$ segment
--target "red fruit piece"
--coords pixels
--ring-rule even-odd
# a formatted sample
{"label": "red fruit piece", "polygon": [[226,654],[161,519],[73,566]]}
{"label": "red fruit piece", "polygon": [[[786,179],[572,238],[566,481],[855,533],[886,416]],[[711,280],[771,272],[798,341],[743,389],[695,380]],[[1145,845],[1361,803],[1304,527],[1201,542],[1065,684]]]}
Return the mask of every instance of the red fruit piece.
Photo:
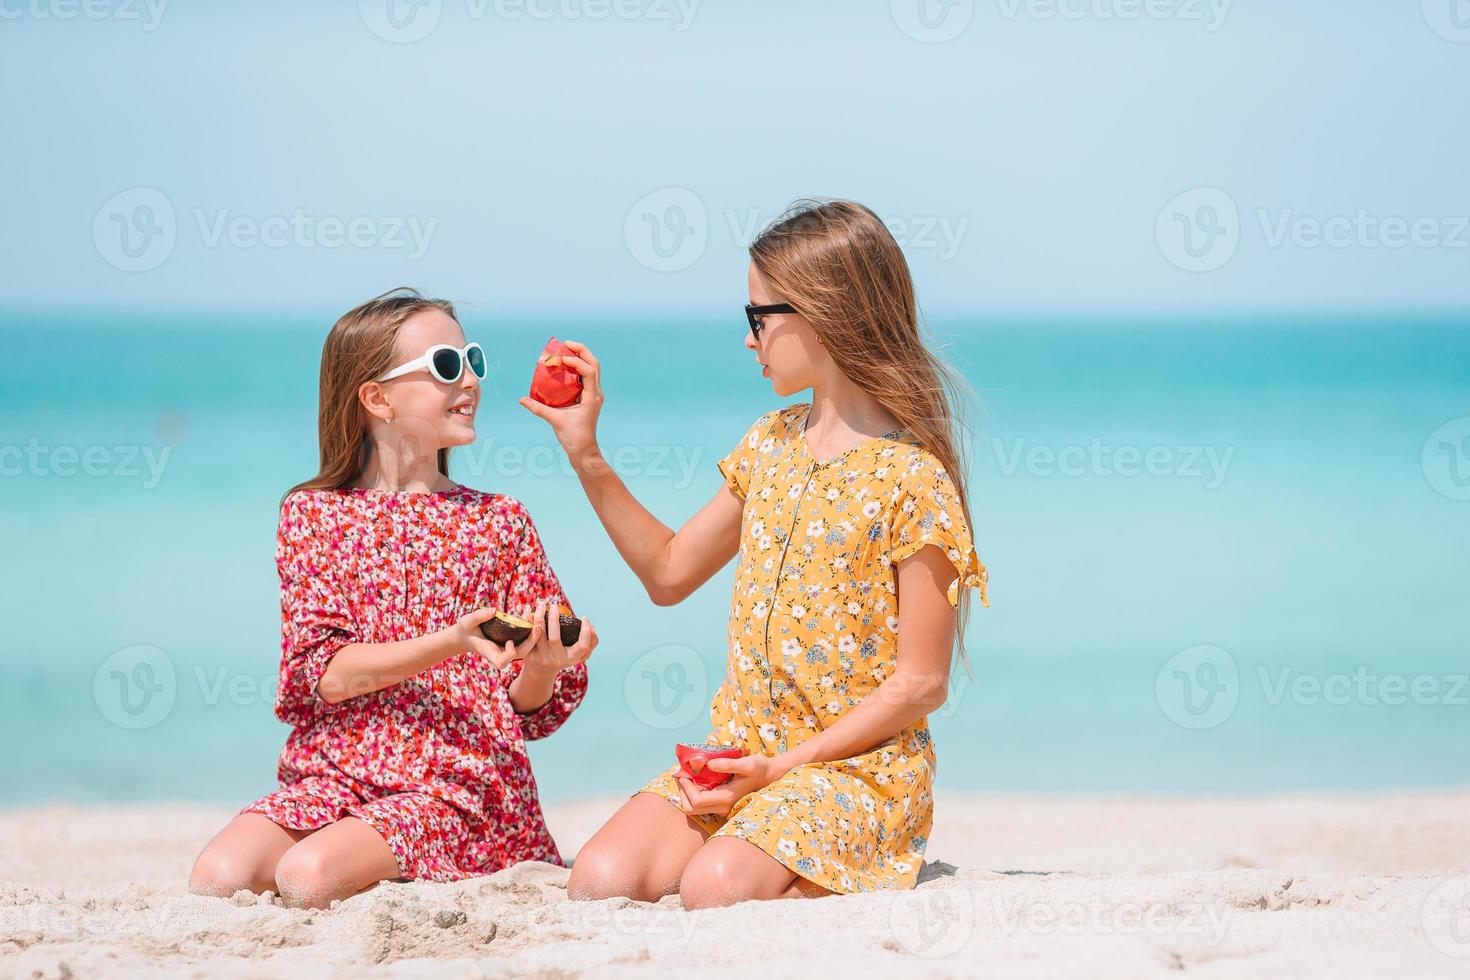
{"label": "red fruit piece", "polygon": [[724,772],[719,772],[707,769],[705,764],[712,759],[743,758],[747,753],[744,749],[728,746],[706,745],[692,745],[680,743],[676,747],[676,754],[682,773],[704,789],[712,789],[730,780],[733,774]]}
{"label": "red fruit piece", "polygon": [[564,364],[548,366],[546,362],[549,357],[567,355],[576,356],[575,352],[553,336],[548,342],[538,359],[529,393],[531,398],[550,407],[563,408],[574,403],[583,390],[582,380],[576,370]]}

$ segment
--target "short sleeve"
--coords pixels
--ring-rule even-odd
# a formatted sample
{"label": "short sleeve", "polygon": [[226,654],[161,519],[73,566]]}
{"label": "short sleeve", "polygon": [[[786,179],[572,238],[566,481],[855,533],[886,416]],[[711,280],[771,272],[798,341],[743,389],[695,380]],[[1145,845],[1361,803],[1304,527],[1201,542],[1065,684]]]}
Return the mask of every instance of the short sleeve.
{"label": "short sleeve", "polygon": [[760,447],[768,435],[780,410],[774,410],[760,417],[749,429],[739,442],[717,465],[730,489],[743,498],[747,496],[752,473],[761,454]]}
{"label": "short sleeve", "polygon": [[282,652],[275,708],[276,717],[291,725],[305,725],[337,707],[321,698],[317,687],[331,660],[341,648],[360,639],[352,621],[350,603],[333,581],[331,563],[320,558],[318,545],[329,533],[319,501],[309,491],[292,494],[282,507],[277,530],[275,555],[281,590]]}
{"label": "short sleeve", "polygon": [[[538,604],[559,605],[572,609],[551,566],[538,533],[524,507],[516,503],[512,519],[522,521],[523,525],[515,551],[515,563],[504,598],[504,609],[515,615],[530,618]],[[537,710],[523,714],[517,713],[523,737],[529,740],[544,738],[558,729],[584,699],[588,684],[586,664],[579,664],[557,672],[549,700]],[[507,690],[522,668],[521,661],[513,661],[501,675]]]}
{"label": "short sleeve", "polygon": [[957,606],[961,589],[978,588],[983,606],[988,607],[988,572],[976,553],[958,490],[946,471],[932,458],[921,457],[906,475],[899,491],[890,544],[890,558],[895,565],[930,545],[938,547],[955,567],[958,575],[948,588],[947,599],[952,608]]}

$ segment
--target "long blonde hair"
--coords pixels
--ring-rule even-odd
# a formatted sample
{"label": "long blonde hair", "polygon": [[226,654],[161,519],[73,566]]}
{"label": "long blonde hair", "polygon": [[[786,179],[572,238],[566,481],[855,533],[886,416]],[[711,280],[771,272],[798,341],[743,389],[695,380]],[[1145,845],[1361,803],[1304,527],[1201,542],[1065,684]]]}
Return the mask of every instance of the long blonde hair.
{"label": "long blonde hair", "polygon": [[[869,208],[853,202],[804,199],[796,202],[761,233],[749,250],[758,273],[812,325],[825,348],[844,375],[883,406],[938,459],[956,486],[967,526],[974,532],[966,489],[967,459],[960,433],[967,430],[960,411],[971,392],[962,377],[929,349],[919,334],[919,313],[911,276],[902,251],[881,219]],[[970,609],[969,590],[961,588],[954,650],[968,669],[963,639]]]}
{"label": "long blonde hair", "polygon": [[[318,423],[320,461],[318,474],[288,489],[282,500],[301,489],[338,489],[352,484],[363,472],[371,446],[367,420],[358,398],[359,386],[383,376],[392,366],[398,334],[407,320],[423,310],[439,310],[458,322],[453,305],[445,300],[426,298],[413,288],[400,287],[375,297],[345,313],[332,327],[324,343],[320,369]],[[449,448],[439,448],[437,455],[438,472],[449,475]]]}

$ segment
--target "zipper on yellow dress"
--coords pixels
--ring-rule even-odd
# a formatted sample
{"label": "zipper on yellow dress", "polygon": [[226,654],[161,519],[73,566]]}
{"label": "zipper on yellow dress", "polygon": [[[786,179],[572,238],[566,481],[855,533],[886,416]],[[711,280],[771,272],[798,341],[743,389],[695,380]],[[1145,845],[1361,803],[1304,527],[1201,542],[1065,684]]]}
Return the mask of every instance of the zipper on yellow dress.
{"label": "zipper on yellow dress", "polygon": [[[813,461],[809,466],[801,493],[793,503],[791,521],[776,572],[771,603],[766,620],[764,636],[764,645],[768,671],[768,702],[772,707],[774,713],[776,709],[773,690],[773,679],[774,671],[769,642],[771,621],[774,616],[776,603],[780,593],[780,586],[783,576],[786,557],[799,520],[799,508],[809,490],[817,463]],[[780,734],[779,752],[786,752],[787,736],[783,725]]]}

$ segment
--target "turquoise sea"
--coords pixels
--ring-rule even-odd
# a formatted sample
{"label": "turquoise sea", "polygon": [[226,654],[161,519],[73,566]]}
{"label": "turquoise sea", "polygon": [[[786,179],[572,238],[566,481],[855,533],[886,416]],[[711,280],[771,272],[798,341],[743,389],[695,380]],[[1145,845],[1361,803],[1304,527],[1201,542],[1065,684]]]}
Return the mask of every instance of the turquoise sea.
{"label": "turquoise sea", "polygon": [[[1146,320],[934,318],[931,326],[978,393],[971,490],[979,549],[992,574],[991,610],[975,609],[968,640],[974,675],[960,673],[935,721],[942,789],[1227,794],[1470,784],[1470,328],[1427,318],[1205,320],[1187,316]],[[277,501],[286,487],[314,471],[316,369],[330,313],[292,315],[71,317],[50,313],[0,318],[0,603],[0,709],[7,755],[0,804],[175,799],[243,803],[269,789],[285,729],[270,713],[280,624],[272,550]],[[514,404],[548,335],[587,341],[605,363],[604,446],[639,498],[675,527],[719,488],[715,463],[759,414],[779,404],[741,345],[743,324],[704,316],[654,322],[505,318],[467,311],[466,331],[494,353],[477,444],[456,452],[453,475],[465,484],[514,495],[528,504],[568,593],[601,630],[588,700],[560,732],[532,748],[544,799],[630,792],[671,759],[673,743],[704,736],[707,700],[722,669],[729,569],[678,608],[655,608],[612,549],[543,424]]]}

